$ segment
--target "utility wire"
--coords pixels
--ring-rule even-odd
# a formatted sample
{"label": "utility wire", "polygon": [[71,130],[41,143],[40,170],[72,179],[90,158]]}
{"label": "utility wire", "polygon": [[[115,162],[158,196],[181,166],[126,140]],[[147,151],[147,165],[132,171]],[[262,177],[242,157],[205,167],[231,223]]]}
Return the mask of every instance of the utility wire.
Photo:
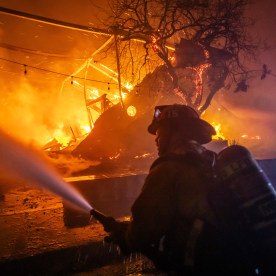
{"label": "utility wire", "polygon": [[58,58],[62,58],[78,60],[85,60],[85,58],[76,57],[68,56],[60,54],[45,52],[37,50],[30,49],[17,46],[5,43],[1,43],[0,41],[0,47],[9,50],[21,52],[29,54],[39,55],[44,56]]}
{"label": "utility wire", "polygon": [[[98,35],[110,36],[114,35],[115,30],[111,28],[107,30],[93,27],[89,27],[77,24],[62,21],[50,18],[40,16],[32,14],[6,8],[2,7],[0,7],[0,13],[2,13],[21,18],[38,22],[55,26],[60,27],[66,28],[74,30],[86,32]],[[116,30],[116,34],[121,37],[128,37],[128,32],[123,30],[117,29]],[[132,38],[129,40],[137,41],[143,43],[147,42],[143,39],[139,38]],[[170,50],[175,50],[175,48],[171,45],[164,46]]]}
{"label": "utility wire", "polygon": [[89,27],[77,24],[62,21],[50,18],[43,17],[41,16],[23,12],[2,7],[0,7],[0,13],[4,13],[9,15],[34,21],[56,26],[85,32],[103,35],[108,36],[110,36],[114,33],[112,33],[108,30],[101,29],[92,27]]}

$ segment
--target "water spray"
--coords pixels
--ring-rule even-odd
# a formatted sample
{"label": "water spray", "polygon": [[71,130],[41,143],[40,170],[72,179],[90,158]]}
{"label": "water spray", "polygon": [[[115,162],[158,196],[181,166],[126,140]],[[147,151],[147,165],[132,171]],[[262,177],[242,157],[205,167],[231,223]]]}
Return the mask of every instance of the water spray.
{"label": "water spray", "polygon": [[24,179],[27,183],[31,183],[47,189],[48,190],[61,197],[67,202],[77,208],[87,213],[92,212],[93,208],[82,196],[79,192],[70,185],[53,169],[41,158],[36,154],[19,143],[0,131],[0,171],[8,180],[15,181],[18,179]]}
{"label": "water spray", "polygon": [[66,202],[84,212],[90,213],[90,215],[96,218],[104,227],[105,231],[110,232],[117,228],[119,224],[113,217],[108,217],[93,208],[82,196],[79,192],[66,182],[63,179],[60,175],[56,172],[41,158],[36,154],[0,131],[0,172],[6,176],[9,180],[14,181],[18,179],[24,179],[26,182],[34,184],[44,188],[63,198]]}

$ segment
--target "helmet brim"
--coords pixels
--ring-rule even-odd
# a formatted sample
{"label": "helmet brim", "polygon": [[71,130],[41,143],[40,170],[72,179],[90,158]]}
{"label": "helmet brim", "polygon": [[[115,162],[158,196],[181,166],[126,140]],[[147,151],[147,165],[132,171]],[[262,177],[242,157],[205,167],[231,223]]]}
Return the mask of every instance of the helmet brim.
{"label": "helmet brim", "polygon": [[[201,119],[193,118],[189,118],[181,121],[181,124],[178,124],[178,130],[182,129],[193,130],[193,133],[198,133],[198,135],[194,135],[195,140],[202,144],[205,144],[211,141],[211,136],[216,134],[216,132],[213,126],[207,122]],[[158,122],[154,120],[153,121],[148,127],[148,132],[151,134],[156,135],[156,132],[158,128],[162,127],[163,123]],[[166,123],[170,124],[169,118]],[[171,124],[173,125],[172,121]]]}

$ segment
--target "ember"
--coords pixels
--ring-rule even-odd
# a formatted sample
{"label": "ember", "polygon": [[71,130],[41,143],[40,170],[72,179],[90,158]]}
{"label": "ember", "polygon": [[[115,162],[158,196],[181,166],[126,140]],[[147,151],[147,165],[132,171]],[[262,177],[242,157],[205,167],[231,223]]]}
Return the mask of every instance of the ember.
{"label": "ember", "polygon": [[261,140],[261,137],[259,135],[253,136],[251,137],[246,134],[242,134],[244,135],[241,135],[241,138],[253,140]]}

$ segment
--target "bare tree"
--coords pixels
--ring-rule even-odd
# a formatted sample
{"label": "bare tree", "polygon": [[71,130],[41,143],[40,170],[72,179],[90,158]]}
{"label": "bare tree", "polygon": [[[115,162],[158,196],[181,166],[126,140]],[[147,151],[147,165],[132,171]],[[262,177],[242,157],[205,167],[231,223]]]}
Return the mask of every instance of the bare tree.
{"label": "bare tree", "polygon": [[[112,13],[108,26],[121,37],[121,41],[139,40],[144,41],[143,50],[144,64],[149,60],[149,51],[153,51],[164,63],[172,80],[174,92],[179,94],[186,103],[202,112],[207,109],[213,97],[219,90],[227,85],[225,81],[237,83],[237,91],[246,91],[247,87],[246,81],[250,75],[250,71],[247,67],[247,61],[253,57],[257,47],[252,41],[246,28],[253,22],[245,16],[246,9],[250,4],[250,0],[110,0],[109,2]],[[194,89],[189,92],[179,78],[184,71],[192,76],[194,83]]]}

